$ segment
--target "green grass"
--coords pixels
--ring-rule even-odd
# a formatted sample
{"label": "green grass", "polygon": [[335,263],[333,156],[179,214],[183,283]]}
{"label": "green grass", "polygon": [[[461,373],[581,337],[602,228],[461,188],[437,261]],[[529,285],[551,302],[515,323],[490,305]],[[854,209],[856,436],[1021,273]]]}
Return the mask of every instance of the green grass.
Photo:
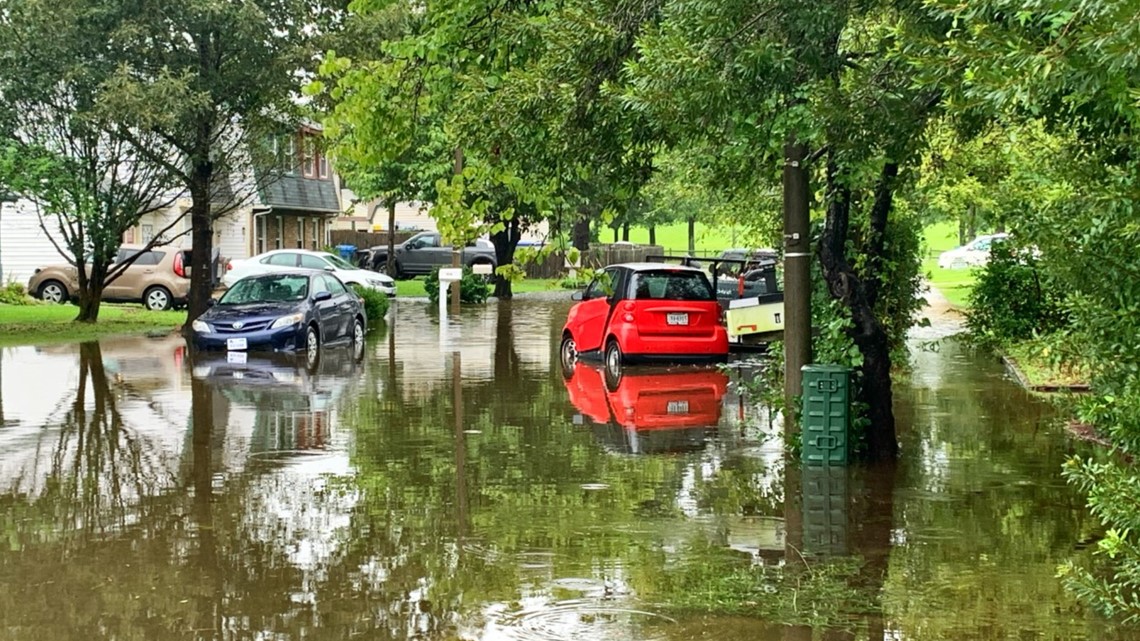
{"label": "green grass", "polygon": [[1057,366],[1049,360],[1048,347],[1035,340],[1029,340],[1002,348],[1006,357],[1013,361],[1014,366],[1020,371],[1031,387],[1084,387],[1088,385],[1088,371],[1079,365]]}
{"label": "green grass", "polygon": [[939,253],[959,246],[957,224],[952,222],[932,224],[924,230],[925,250],[923,262],[923,270],[932,286],[940,291],[954,307],[962,309],[968,308],[970,293],[976,280],[975,269],[964,269],[948,270],[939,268],[937,264]]}
{"label": "green grass", "polygon": [[[556,291],[561,290],[558,279],[527,279],[513,285],[512,290],[515,294],[531,292]],[[397,297],[428,297],[424,285],[426,277],[422,276],[414,279],[397,281]]]}
{"label": "green grass", "polygon": [[153,312],[136,305],[120,305],[104,304],[101,309],[99,322],[91,324],[73,322],[79,308],[72,305],[12,305],[0,304],[0,345],[37,344],[92,340],[105,336],[146,333],[153,331],[174,331],[185,322],[186,314],[180,311]]}
{"label": "green grass", "polygon": [[[736,246],[740,246],[745,242],[738,236],[734,246],[731,228],[724,226],[712,226],[697,222],[695,226],[695,246],[698,251],[719,251]],[[671,252],[686,252],[688,248],[688,239],[687,222],[656,227],[656,243]],[[632,227],[629,239],[633,243],[648,244],[649,238],[648,228]],[[601,230],[599,238],[602,243],[610,243],[613,239],[612,229],[608,228]]]}

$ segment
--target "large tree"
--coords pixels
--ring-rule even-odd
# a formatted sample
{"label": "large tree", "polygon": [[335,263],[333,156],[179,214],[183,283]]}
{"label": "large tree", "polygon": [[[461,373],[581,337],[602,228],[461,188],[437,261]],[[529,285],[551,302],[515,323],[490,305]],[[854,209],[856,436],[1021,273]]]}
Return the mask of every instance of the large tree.
{"label": "large tree", "polygon": [[[265,159],[266,141],[275,135],[294,132],[303,114],[299,84],[316,66],[316,54],[342,26],[343,0],[246,0],[240,3],[208,0],[84,0],[124,11],[120,24],[107,43],[105,55],[118,65],[116,76],[107,83],[100,105],[123,124],[119,134],[126,136],[137,129],[158,136],[167,147],[156,150],[143,139],[136,139],[137,148],[168,167],[190,196],[193,251],[189,314],[191,320],[206,310],[212,292],[214,273],[212,262],[215,219],[243,203],[228,197],[232,193],[251,193],[250,187],[269,174],[254,169]],[[237,175],[238,187],[231,190],[228,180]]]}
{"label": "large tree", "polygon": [[[139,254],[114,264],[124,233],[135,226],[143,215],[170,206],[179,192],[164,162],[155,162],[153,155],[169,154],[172,149],[154,135],[134,130],[124,130],[97,107],[104,85],[116,70],[102,54],[121,14],[92,2],[53,3],[40,0],[11,0],[0,17],[0,39],[7,44],[0,58],[0,134],[0,183],[6,192],[34,203],[48,238],[62,240],[56,247],[65,260],[75,267],[79,290],[78,321],[93,322],[98,319],[103,290],[124,272]],[[151,152],[144,155],[134,143],[146,145]],[[164,229],[155,238],[165,237]]]}

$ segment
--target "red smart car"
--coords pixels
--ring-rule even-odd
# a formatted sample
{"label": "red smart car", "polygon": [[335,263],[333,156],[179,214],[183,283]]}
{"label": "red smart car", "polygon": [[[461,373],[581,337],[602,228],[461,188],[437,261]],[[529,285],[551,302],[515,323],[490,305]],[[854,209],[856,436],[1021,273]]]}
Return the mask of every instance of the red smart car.
{"label": "red smart car", "polygon": [[653,263],[630,263],[610,266],[600,273],[583,292],[575,293],[574,300],[578,301],[570,311],[562,334],[561,355],[563,367],[572,367],[579,356],[603,356],[607,368],[616,369],[625,363],[654,361],[665,362],[724,362],[729,350],[726,330],[721,321],[721,309],[706,274],[697,268]]}

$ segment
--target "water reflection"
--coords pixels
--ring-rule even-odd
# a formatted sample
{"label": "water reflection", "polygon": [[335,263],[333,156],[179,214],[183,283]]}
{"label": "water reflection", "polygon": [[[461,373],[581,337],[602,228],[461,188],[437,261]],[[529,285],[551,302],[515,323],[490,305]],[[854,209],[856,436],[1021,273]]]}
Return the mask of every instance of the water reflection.
{"label": "water reflection", "polygon": [[[473,639],[874,639],[1115,638],[1074,606],[1051,573],[1096,526],[1055,472],[1074,446],[1052,424],[1049,410],[1005,381],[999,368],[950,344],[916,358],[914,374],[898,393],[904,460],[894,468],[807,469],[785,464],[779,429],[717,370],[631,371],[610,385],[586,363],[565,380],[555,354],[564,305],[518,303],[472,307],[442,321],[426,306],[402,303],[362,353],[330,350],[315,364],[289,357],[189,357],[178,340],[128,339],[72,346],[0,349],[0,639],[165,639],[386,638]],[[706,615],[712,603],[731,611]]]}

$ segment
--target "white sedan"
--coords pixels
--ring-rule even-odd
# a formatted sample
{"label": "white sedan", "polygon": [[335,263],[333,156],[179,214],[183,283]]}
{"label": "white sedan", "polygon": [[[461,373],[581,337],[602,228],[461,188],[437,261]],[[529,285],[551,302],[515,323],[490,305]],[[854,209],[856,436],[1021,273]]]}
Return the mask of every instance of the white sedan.
{"label": "white sedan", "polygon": [[1000,233],[991,235],[980,236],[963,246],[943,252],[939,255],[938,264],[941,269],[958,269],[983,266],[988,263],[991,245],[995,242],[1000,242],[1008,238],[1008,234]]}
{"label": "white sedan", "polygon": [[357,285],[381,291],[391,297],[396,296],[396,285],[394,280],[386,275],[359,268],[338,256],[329,253],[299,249],[283,249],[266,252],[244,260],[234,260],[229,263],[222,282],[229,288],[237,281],[247,276],[301,268],[327,271],[332,273],[345,284],[350,286]]}

